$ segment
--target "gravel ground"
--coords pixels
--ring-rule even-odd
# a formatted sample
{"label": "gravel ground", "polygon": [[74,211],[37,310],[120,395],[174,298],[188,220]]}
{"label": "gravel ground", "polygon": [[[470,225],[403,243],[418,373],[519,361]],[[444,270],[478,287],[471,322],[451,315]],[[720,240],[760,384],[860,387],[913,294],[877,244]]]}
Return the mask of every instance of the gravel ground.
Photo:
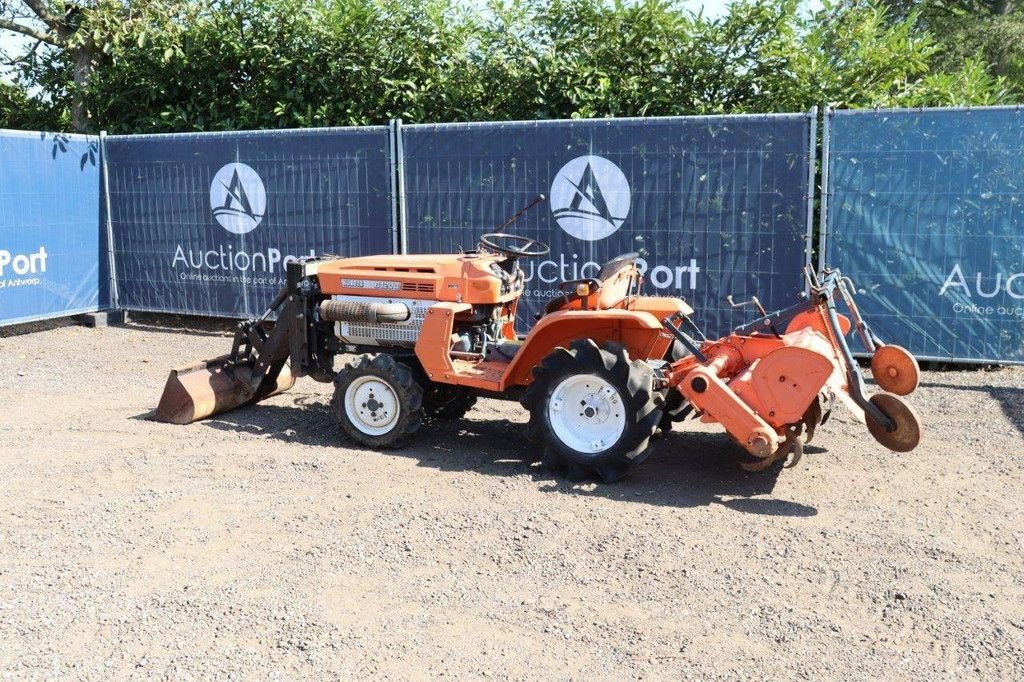
{"label": "gravel ground", "polygon": [[100,330],[66,326],[0,339],[0,673],[0,677],[416,677],[454,675],[530,678],[1017,678],[1024,676],[1024,387],[1024,369],[929,372],[912,399],[928,432],[919,450],[902,456],[883,451],[848,413],[832,418],[797,468],[746,475],[735,468],[730,440],[709,426],[667,435],[627,482],[613,486],[568,483],[523,460],[525,415],[518,404],[483,400],[465,421],[429,426],[403,451],[377,452],[354,447],[341,436],[328,409],[329,387],[302,378],[292,391],[250,408],[185,427],[147,422],[170,366],[226,352],[229,341],[208,328],[181,334],[137,324]]}

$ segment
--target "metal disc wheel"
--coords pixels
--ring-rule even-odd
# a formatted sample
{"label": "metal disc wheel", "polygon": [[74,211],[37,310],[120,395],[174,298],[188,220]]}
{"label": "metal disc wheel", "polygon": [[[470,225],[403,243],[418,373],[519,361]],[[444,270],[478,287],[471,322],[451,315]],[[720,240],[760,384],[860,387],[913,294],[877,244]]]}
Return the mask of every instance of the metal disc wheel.
{"label": "metal disc wheel", "polygon": [[548,402],[547,417],[555,436],[562,442],[577,451],[590,454],[602,452],[619,441],[626,427],[625,410],[617,389],[608,381],[598,375],[579,375],[566,378],[556,385]]}
{"label": "metal disc wheel", "polygon": [[912,450],[919,444],[922,430],[920,420],[912,407],[898,396],[890,393],[878,393],[870,397],[870,402],[894,422],[894,429],[890,430],[872,418],[870,412],[865,412],[866,424],[873,437],[886,448],[896,452],[907,452]]}
{"label": "metal disc wheel", "polygon": [[394,389],[385,381],[373,376],[363,376],[350,383],[345,393],[345,409],[348,418],[360,432],[370,435],[380,435],[388,432],[399,418],[401,409]]}
{"label": "metal disc wheel", "polygon": [[901,396],[909,395],[918,388],[920,377],[919,366],[915,358],[904,348],[894,345],[885,345],[877,348],[871,360],[872,377],[882,390]]}
{"label": "metal disc wheel", "polygon": [[410,369],[386,353],[374,356],[363,355],[346,365],[335,377],[335,389],[332,405],[341,428],[354,440],[369,447],[383,448],[392,447],[400,444],[418,430],[422,422],[422,390]]}
{"label": "metal disc wheel", "polygon": [[599,348],[591,339],[574,341],[569,349],[556,348],[533,371],[534,380],[524,395],[521,403],[530,411],[529,439],[543,447],[543,460],[552,468],[566,469],[572,479],[596,476],[608,484],[620,480],[646,456],[651,438],[661,419],[660,398],[654,390],[654,372],[646,362],[630,360],[623,346],[610,342]]}

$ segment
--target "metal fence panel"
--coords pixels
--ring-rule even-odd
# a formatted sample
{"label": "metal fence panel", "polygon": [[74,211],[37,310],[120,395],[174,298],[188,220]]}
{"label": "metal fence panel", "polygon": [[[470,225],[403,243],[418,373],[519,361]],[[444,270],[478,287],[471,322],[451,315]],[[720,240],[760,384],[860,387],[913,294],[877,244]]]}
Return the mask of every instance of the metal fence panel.
{"label": "metal fence panel", "polygon": [[802,289],[801,269],[806,261],[810,210],[809,180],[813,163],[812,114],[486,123],[402,126],[400,187],[406,251],[426,253],[474,247],[479,234],[492,231],[540,192],[549,199],[506,230],[550,243],[552,250],[548,257],[523,260],[529,290],[520,315],[523,328],[555,293],[558,281],[595,275],[600,263],[621,253],[643,250],[647,293],[685,296],[698,311],[698,319],[709,333],[720,334],[749,319],[751,312],[730,310],[723,300],[730,293],[744,299],[756,294],[769,306],[787,306]]}
{"label": "metal fence panel", "polygon": [[106,137],[112,230],[115,247],[119,300],[123,309],[234,317],[260,314],[284,283],[284,263],[291,257],[327,254],[350,256],[392,252],[394,246],[392,170],[388,127],[373,127],[224,133],[118,136]]}
{"label": "metal fence panel", "polygon": [[984,362],[1024,362],[1024,194],[1024,113],[1016,108],[961,109],[834,112],[830,120],[828,163],[826,261],[852,276],[861,292],[858,301],[866,317],[883,340],[903,345],[919,358]]}
{"label": "metal fence panel", "polygon": [[0,136],[0,302],[0,326],[94,311],[100,309],[100,285],[106,271],[101,265],[101,234],[99,228],[98,138],[78,135],[1,131]]}

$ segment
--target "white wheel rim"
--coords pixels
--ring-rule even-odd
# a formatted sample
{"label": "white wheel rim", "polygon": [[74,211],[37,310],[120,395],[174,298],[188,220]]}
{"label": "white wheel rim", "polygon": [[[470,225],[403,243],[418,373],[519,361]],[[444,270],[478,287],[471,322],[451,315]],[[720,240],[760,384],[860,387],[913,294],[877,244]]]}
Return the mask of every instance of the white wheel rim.
{"label": "white wheel rim", "polygon": [[548,419],[555,436],[565,445],[578,452],[590,454],[597,454],[613,446],[621,438],[626,426],[625,408],[619,393],[612,384],[599,376],[586,374],[569,377],[555,386],[548,403]]}
{"label": "white wheel rim", "polygon": [[393,388],[382,379],[372,376],[364,376],[353,381],[345,391],[345,410],[350,422],[360,431],[368,435],[381,435],[389,432],[394,426],[400,415],[400,405]]}

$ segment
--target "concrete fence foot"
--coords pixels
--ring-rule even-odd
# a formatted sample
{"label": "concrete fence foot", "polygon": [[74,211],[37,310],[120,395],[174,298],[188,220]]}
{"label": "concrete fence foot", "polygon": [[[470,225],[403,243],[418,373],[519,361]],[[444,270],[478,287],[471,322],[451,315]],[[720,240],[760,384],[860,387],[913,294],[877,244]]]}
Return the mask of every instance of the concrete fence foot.
{"label": "concrete fence foot", "polygon": [[104,312],[87,313],[79,315],[75,318],[78,323],[84,326],[96,328],[100,328],[123,325],[126,321],[126,316],[124,311],[102,311]]}

